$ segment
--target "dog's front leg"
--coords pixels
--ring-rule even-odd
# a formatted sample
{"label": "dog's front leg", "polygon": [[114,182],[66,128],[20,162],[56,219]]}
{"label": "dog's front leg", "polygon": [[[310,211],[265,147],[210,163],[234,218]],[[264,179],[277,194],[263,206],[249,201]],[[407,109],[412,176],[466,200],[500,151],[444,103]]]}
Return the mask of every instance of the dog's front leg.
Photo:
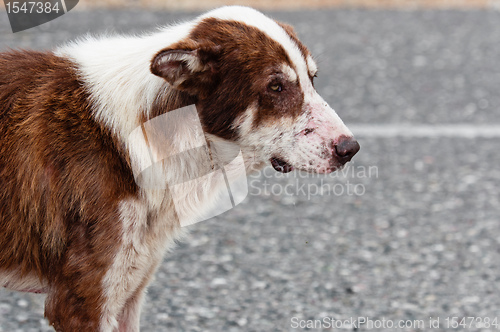
{"label": "dog's front leg", "polygon": [[118,319],[119,326],[117,332],[136,332],[140,330],[140,317],[142,305],[146,291],[146,289],[156,269],[156,265],[146,276],[142,283],[134,293],[133,295],[129,297],[123,309],[121,314]]}
{"label": "dog's front leg", "polygon": [[[77,221],[73,225],[66,249],[60,261],[53,264],[53,270],[48,277],[47,296],[45,308],[45,315],[57,332],[76,332],[80,331],[97,332],[111,332],[116,325],[116,315],[109,315],[109,302],[115,300],[109,296],[109,292],[104,282],[107,273],[113,266],[113,253],[118,252],[122,245],[118,236],[111,237],[103,232],[99,232],[103,236],[97,239],[92,234],[92,228],[86,223]],[[106,247],[100,246],[106,242]],[[101,223],[107,221],[102,218]],[[108,238],[107,242],[104,238]]]}
{"label": "dog's front leg", "polygon": [[141,288],[133,295],[128,299],[122,312],[118,319],[118,329],[114,332],[138,332],[140,329],[140,316],[142,304],[145,292],[145,288]]}
{"label": "dog's front leg", "polygon": [[173,216],[166,214],[161,217],[155,213],[148,213],[148,208],[140,202],[135,200],[123,201],[120,207],[120,216],[122,228],[121,244],[115,255],[113,263],[104,277],[103,284],[106,296],[103,314],[103,331],[135,332],[139,331],[140,314],[144,293],[163,257],[164,252],[173,245],[178,228],[169,224],[167,220],[174,220]]}
{"label": "dog's front leg", "polygon": [[75,289],[75,285],[70,283],[64,283],[58,282],[56,286],[50,286],[45,307],[45,316],[57,332],[71,332],[82,331],[97,332],[101,331],[101,313],[99,304],[101,297],[97,288],[86,293],[83,298]]}
{"label": "dog's front leg", "polygon": [[127,201],[120,204],[121,241],[120,245],[114,256],[113,262],[105,275],[102,283],[105,295],[102,319],[102,331],[138,332],[140,311],[145,288],[149,282],[150,278],[162,256],[158,254],[147,240],[151,231],[148,221],[147,208],[138,201]]}
{"label": "dog's front leg", "polygon": [[[168,224],[175,218],[167,213],[160,215],[153,213],[154,217],[149,216],[147,207],[137,200],[130,200],[120,203],[117,227],[103,229],[98,239],[93,238],[96,234],[83,223],[73,228],[74,237],[68,241],[69,245],[60,272],[50,284],[46,304],[46,316],[58,332],[135,332],[139,332],[140,311],[145,290],[162,258],[165,250],[172,246],[179,232],[178,224]],[[101,243],[107,238],[107,247],[95,247],[95,243]]]}

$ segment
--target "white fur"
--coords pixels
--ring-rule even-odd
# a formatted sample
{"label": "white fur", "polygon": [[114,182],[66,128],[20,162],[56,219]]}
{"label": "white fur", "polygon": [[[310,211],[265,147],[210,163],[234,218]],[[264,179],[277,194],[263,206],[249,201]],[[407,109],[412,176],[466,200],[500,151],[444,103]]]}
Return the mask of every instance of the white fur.
{"label": "white fur", "polygon": [[[330,163],[331,154],[327,150],[329,142],[334,142],[341,136],[351,137],[352,133],[333,109],[318,95],[315,103],[305,105],[303,113],[296,119],[284,118],[280,119],[278,123],[274,122],[254,128],[253,123],[257,109],[257,104],[250,106],[236,122],[238,126],[241,137],[240,143],[243,150],[252,151],[255,160],[267,160],[272,157],[278,155],[296,168],[301,170],[320,173],[331,172]],[[308,135],[301,134],[307,129],[314,129],[312,133]]]}
{"label": "white fur", "polygon": [[[118,252],[111,267],[106,274],[103,283],[103,287],[106,291],[106,299],[103,309],[103,314],[101,322],[101,332],[107,332],[112,331],[118,327],[120,314],[125,310],[122,324],[130,327],[127,331],[138,331],[139,323],[139,313],[143,291],[160,262],[165,252],[173,247],[176,239],[180,238],[183,233],[176,221],[171,206],[166,202],[159,211],[148,218],[148,208],[146,204],[138,200],[124,200],[120,206],[120,215],[122,223],[122,241]],[[131,298],[134,294],[138,294],[138,299]]]}
{"label": "white fur", "polygon": [[93,99],[97,106],[94,112],[96,118],[114,131],[125,144],[130,133],[140,125],[140,115],[149,113],[151,107],[161,88],[165,86],[165,80],[150,73],[150,66],[154,55],[162,49],[186,37],[194,26],[194,22],[189,22],[168,28],[154,34],[137,37],[127,37],[119,36],[115,37],[97,38],[89,37],[58,49],[56,54],[70,58],[78,64],[81,77],[90,91]]}
{"label": "white fur", "polygon": [[314,76],[317,74],[318,70],[317,66],[311,55],[308,55],[307,59],[306,60],[310,76]]}
{"label": "white fur", "polygon": [[286,75],[288,80],[293,83],[297,82],[298,76],[297,78],[297,73],[288,65],[287,64],[283,64],[282,67],[282,72]]}
{"label": "white fur", "polygon": [[4,287],[8,289],[19,291],[41,293],[45,292],[45,288],[48,286],[45,280],[40,280],[36,275],[32,274],[25,275],[24,277],[20,278],[21,273],[20,269],[16,269],[12,270],[0,270],[0,287]]}

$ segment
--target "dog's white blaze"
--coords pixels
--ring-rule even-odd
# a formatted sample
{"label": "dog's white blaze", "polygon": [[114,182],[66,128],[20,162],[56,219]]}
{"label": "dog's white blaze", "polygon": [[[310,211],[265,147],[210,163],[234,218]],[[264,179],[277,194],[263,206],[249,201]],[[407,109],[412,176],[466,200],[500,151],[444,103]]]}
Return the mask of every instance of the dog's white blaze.
{"label": "dog's white blaze", "polygon": [[288,80],[293,83],[297,82],[298,77],[297,76],[296,72],[290,66],[286,64],[283,64],[282,67],[282,72],[286,75]]}
{"label": "dog's white blaze", "polygon": [[200,17],[201,18],[217,18],[223,20],[231,20],[240,22],[260,30],[273,40],[282,45],[296,69],[301,84],[309,82],[309,86],[310,84],[308,75],[309,69],[302,53],[294,41],[293,41],[288,34],[277,22],[258,11],[251,8],[239,6],[228,6],[215,9]]}

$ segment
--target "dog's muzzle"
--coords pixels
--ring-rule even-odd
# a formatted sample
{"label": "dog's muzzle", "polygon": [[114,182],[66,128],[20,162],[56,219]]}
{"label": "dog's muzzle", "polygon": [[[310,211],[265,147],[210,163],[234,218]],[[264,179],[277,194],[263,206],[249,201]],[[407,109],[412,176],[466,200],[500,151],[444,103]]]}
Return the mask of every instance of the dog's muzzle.
{"label": "dog's muzzle", "polygon": [[[319,166],[316,168],[303,169],[311,172],[328,173],[341,169],[347,162],[349,162],[360,149],[360,145],[353,137],[347,136],[341,136],[335,141],[331,141],[331,142],[326,149],[324,160],[328,165]],[[293,171],[295,167],[293,166],[285,160],[278,156],[275,156],[270,159],[271,164],[276,171],[286,173]]]}

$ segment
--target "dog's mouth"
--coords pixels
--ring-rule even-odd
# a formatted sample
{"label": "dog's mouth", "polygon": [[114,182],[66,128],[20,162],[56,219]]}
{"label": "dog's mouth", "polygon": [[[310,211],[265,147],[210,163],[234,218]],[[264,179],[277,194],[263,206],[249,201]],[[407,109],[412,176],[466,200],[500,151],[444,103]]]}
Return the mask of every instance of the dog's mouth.
{"label": "dog's mouth", "polygon": [[293,170],[293,166],[292,166],[288,163],[282,159],[274,157],[270,159],[270,161],[274,169],[279,172],[286,173],[290,172]]}

